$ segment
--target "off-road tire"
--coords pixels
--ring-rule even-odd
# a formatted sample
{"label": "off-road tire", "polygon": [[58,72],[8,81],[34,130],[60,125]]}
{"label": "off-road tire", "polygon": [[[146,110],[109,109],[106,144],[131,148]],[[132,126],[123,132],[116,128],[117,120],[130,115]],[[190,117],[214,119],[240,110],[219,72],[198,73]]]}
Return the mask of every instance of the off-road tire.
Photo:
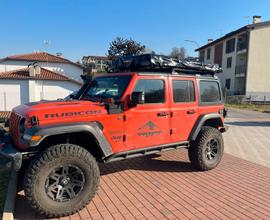
{"label": "off-road tire", "polygon": [[[59,144],[51,147],[46,150],[35,160],[31,164],[25,174],[24,188],[26,197],[32,207],[41,214],[47,217],[61,217],[73,214],[86,206],[93,198],[98,188],[100,175],[99,168],[95,159],[87,150],[79,146],[71,144]],[[46,192],[45,187],[46,178],[47,178],[51,171],[60,166],[65,166],[73,165],[80,168],[85,178],[84,184],[81,190],[75,198],[61,202],[52,200]]]}
{"label": "off-road tire", "polygon": [[[189,158],[193,167],[196,169],[200,171],[205,171],[210,170],[216,167],[220,162],[222,158],[224,149],[224,144],[221,132],[217,129],[213,127],[206,126],[202,127],[202,128],[195,141],[191,142],[190,145],[188,153],[189,153]],[[216,156],[213,160],[209,160],[206,155],[206,151],[207,145],[211,140],[216,140],[218,146],[218,150]]]}

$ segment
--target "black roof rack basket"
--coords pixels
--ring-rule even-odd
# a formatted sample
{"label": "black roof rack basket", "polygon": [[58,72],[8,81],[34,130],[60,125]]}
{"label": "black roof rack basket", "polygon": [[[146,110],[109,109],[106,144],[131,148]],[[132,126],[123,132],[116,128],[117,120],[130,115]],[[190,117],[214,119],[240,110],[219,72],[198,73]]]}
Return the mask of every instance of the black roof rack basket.
{"label": "black roof rack basket", "polygon": [[141,54],[143,55],[128,56],[124,56],[114,60],[108,70],[108,72],[112,72],[135,71],[140,71],[159,72],[179,74],[194,74],[209,75],[209,74],[213,76],[217,73],[222,72],[222,69],[218,65],[214,64],[215,65],[209,64],[205,64],[198,62],[183,60],[179,60],[169,57],[163,55],[147,54]]}

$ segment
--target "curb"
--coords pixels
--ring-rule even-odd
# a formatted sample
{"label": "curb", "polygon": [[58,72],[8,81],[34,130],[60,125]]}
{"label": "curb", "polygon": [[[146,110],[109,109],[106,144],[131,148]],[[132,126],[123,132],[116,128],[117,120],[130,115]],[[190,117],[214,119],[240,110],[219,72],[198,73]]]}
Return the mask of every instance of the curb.
{"label": "curb", "polygon": [[17,172],[13,170],[12,169],[8,186],[7,194],[4,206],[3,217],[2,215],[2,220],[14,220],[14,214],[15,203],[17,188]]}

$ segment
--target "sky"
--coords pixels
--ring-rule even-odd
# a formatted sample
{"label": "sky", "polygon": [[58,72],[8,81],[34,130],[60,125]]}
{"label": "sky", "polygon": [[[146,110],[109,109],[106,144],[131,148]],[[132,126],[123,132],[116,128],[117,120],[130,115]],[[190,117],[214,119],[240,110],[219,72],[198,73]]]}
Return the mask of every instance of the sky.
{"label": "sky", "polygon": [[53,54],[61,52],[64,57],[77,62],[85,55],[105,55],[111,41],[117,37],[131,38],[145,45],[158,53],[169,54],[173,47],[185,47],[189,56],[195,56],[196,43],[187,42],[184,40],[192,40],[201,46],[207,43],[207,39],[211,38],[216,39],[240,27],[252,22],[252,15],[261,15],[263,21],[270,20],[270,0],[184,0],[88,0],[16,0],[0,0],[0,58],[15,54],[30,53],[36,51],[46,51]]}

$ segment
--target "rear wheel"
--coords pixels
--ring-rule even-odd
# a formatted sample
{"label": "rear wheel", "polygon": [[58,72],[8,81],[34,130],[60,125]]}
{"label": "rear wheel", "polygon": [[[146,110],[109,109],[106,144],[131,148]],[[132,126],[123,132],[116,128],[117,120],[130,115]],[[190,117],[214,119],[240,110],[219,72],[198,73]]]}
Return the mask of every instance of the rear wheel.
{"label": "rear wheel", "polygon": [[223,139],[221,134],[217,128],[205,126],[201,130],[198,136],[195,141],[190,144],[189,153],[189,158],[191,162],[192,165],[197,169],[202,171],[209,170],[210,170],[216,167],[220,162],[223,155],[224,147]]}
{"label": "rear wheel", "polygon": [[73,214],[81,209],[90,202],[90,201],[94,196],[97,190],[99,182],[99,169],[95,158],[85,149],[79,146],[71,144],[59,144],[61,145],[56,145],[49,148],[36,160],[31,164],[25,175],[25,194],[32,207],[48,217],[59,217]]}

